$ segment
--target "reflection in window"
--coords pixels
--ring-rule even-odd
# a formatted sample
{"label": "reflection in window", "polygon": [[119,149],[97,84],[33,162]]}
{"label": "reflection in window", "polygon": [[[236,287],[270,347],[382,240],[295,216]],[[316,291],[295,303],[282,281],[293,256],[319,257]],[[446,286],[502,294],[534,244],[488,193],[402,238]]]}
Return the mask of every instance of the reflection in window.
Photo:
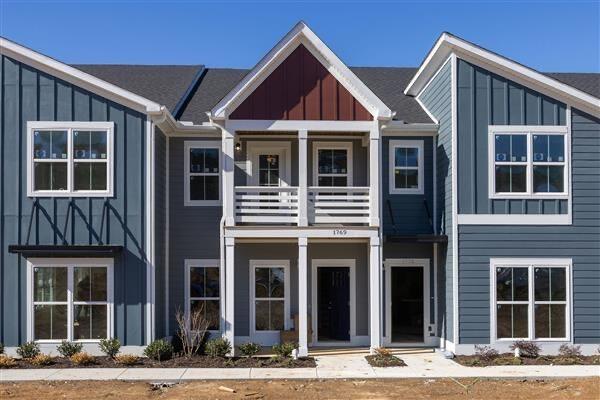
{"label": "reflection in window", "polygon": [[285,323],[285,269],[280,267],[255,267],[255,277],[255,331],[266,331],[283,330]]}
{"label": "reflection in window", "polygon": [[190,303],[189,307],[190,313],[199,312],[208,320],[208,330],[219,330],[220,322],[220,288],[219,269],[217,266],[211,267],[203,267],[193,266],[189,268],[189,299]]}
{"label": "reflection in window", "polygon": [[219,200],[220,196],[219,174],[219,165],[220,149],[216,148],[207,148],[199,147],[199,148],[189,148],[189,164],[187,172],[189,188],[189,200],[196,201],[202,201]]}

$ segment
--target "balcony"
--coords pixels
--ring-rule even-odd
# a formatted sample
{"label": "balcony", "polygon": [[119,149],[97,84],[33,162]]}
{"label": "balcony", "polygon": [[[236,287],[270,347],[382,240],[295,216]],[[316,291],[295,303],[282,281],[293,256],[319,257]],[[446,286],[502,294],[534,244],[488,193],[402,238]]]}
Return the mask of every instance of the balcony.
{"label": "balcony", "polygon": [[235,224],[247,224],[270,225],[277,224],[302,226],[305,219],[308,225],[328,224],[333,225],[369,225],[371,213],[369,187],[307,187],[306,199],[301,199],[298,187],[285,186],[279,187],[249,186],[235,186]]}

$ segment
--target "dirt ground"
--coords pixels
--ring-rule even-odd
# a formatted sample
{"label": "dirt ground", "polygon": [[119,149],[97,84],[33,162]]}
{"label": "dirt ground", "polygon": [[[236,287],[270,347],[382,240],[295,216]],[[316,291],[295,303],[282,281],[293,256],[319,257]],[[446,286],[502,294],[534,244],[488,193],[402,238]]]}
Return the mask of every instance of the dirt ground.
{"label": "dirt ground", "polygon": [[[0,399],[139,399],[245,399],[249,400],[266,399],[401,399],[442,399],[446,400],[469,399],[500,399],[504,400],[527,399],[585,399],[595,400],[600,399],[600,377],[581,379],[531,379],[525,380],[455,379],[349,380],[285,380],[263,381],[197,381],[177,384],[162,387],[144,382],[123,382],[119,381],[99,382],[40,382],[6,383],[0,385]],[[235,393],[221,390],[220,386],[235,390]]]}

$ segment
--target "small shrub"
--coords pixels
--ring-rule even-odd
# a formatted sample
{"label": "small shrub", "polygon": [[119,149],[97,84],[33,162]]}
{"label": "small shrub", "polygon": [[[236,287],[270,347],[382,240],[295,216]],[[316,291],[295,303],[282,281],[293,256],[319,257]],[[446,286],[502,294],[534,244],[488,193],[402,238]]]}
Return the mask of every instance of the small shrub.
{"label": "small shrub", "polygon": [[475,345],[475,355],[481,360],[485,362],[489,362],[493,360],[498,357],[499,354],[497,350],[494,349],[489,346],[481,345]]}
{"label": "small shrub", "polygon": [[0,342],[0,354],[4,354],[4,347],[3,343]]}
{"label": "small shrub", "polygon": [[17,349],[17,354],[24,359],[30,359],[40,354],[40,350],[39,345],[35,342],[31,341],[21,344]]}
{"label": "small shrub", "polygon": [[558,365],[576,365],[581,364],[581,359],[577,356],[562,356],[562,355],[553,359],[553,364]]}
{"label": "small shrub", "polygon": [[535,358],[539,356],[540,351],[540,347],[536,343],[528,341],[516,341],[509,347],[513,351],[518,348],[520,357]]}
{"label": "small shrub", "polygon": [[244,356],[251,357],[257,354],[261,349],[262,348],[260,344],[251,342],[250,342],[239,345],[239,349],[242,355]]}
{"label": "small shrub", "polygon": [[173,346],[167,340],[163,339],[159,339],[154,341],[148,345],[144,351],[144,355],[154,360],[161,361],[170,359],[173,355]]}
{"label": "small shrub", "polygon": [[116,363],[126,366],[130,366],[135,365],[139,362],[139,357],[135,355],[129,354],[122,354],[114,356],[114,359]]}
{"label": "small shrub", "polygon": [[70,342],[66,340],[63,340],[59,346],[57,347],[57,351],[64,357],[69,358],[75,354],[82,351],[84,345],[80,343]]}
{"label": "small shrub", "polygon": [[119,353],[121,345],[119,340],[117,338],[114,338],[110,339],[101,339],[99,345],[100,350],[109,357],[113,358]]}
{"label": "small shrub", "polygon": [[78,352],[70,357],[71,362],[72,362],[76,365],[82,366],[89,365],[95,363],[95,357],[85,352]]}
{"label": "small shrub", "polygon": [[390,357],[392,356],[392,352],[390,349],[383,347],[379,347],[374,350],[375,351],[375,355],[379,357]]}
{"label": "small shrub", "polygon": [[273,350],[276,354],[277,355],[281,357],[291,357],[293,350],[297,347],[295,343],[289,342],[285,342],[283,343],[277,344],[272,347]]}
{"label": "small shrub", "polygon": [[483,365],[481,360],[478,358],[472,357],[474,358],[466,358],[461,360],[461,364],[465,366],[481,366]]}
{"label": "small shrub", "polygon": [[207,355],[214,357],[225,357],[231,352],[232,348],[230,342],[225,338],[216,338],[209,340],[206,344],[206,348],[205,350]]}
{"label": "small shrub", "polygon": [[0,354],[0,369],[5,369],[14,367],[16,364],[15,360],[11,357],[3,354]]}
{"label": "small shrub", "polygon": [[33,365],[40,366],[44,366],[53,364],[53,358],[49,355],[41,353],[30,359],[30,361]]}
{"label": "small shrub", "polygon": [[565,344],[562,344],[559,348],[559,354],[561,357],[572,358],[577,358],[581,357],[581,346]]}

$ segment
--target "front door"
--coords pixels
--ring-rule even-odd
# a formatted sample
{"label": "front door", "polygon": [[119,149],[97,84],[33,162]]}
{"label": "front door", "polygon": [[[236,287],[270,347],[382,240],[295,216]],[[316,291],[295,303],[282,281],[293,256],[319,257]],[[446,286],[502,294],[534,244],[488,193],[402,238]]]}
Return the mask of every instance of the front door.
{"label": "front door", "polygon": [[318,275],[317,284],[318,326],[317,327],[318,341],[324,342],[337,341],[350,341],[350,267],[317,267],[317,274]]}
{"label": "front door", "polygon": [[390,295],[391,319],[390,324],[391,342],[400,343],[424,343],[424,320],[425,316],[424,299],[424,267],[420,266],[402,266],[400,267],[392,267],[389,275],[390,281]]}

